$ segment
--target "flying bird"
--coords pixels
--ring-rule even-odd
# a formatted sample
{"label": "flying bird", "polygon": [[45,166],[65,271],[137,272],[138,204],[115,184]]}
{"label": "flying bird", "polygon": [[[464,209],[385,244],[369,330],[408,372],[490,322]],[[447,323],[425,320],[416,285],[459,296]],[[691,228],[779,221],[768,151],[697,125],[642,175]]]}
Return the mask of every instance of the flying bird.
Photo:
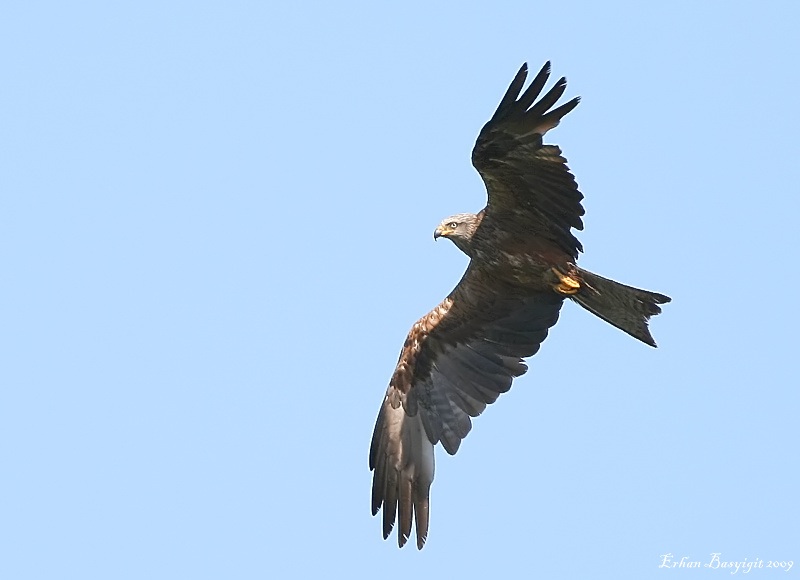
{"label": "flying bird", "polygon": [[544,135],[580,102],[577,97],[553,109],[567,87],[563,77],[537,101],[551,73],[548,61],[522,93],[528,72],[527,63],[520,68],[491,119],[482,129],[472,152],[472,162],[485,183],[488,199],[486,207],[476,214],[460,213],[444,219],[435,229],[434,238],[448,238],[470,258],[468,268],[452,292],[437,306],[413,325],[406,339],[380,409],[371,442],[368,462],[373,474],[371,504],[373,516],[382,509],[382,532],[386,540],[398,519],[398,544],[405,545],[415,521],[417,548],[422,549],[428,535],[430,489],[434,475],[434,447],[438,442],[453,456],[471,429],[471,417],[477,417],[527,369],[523,359],[534,355],[556,321],[566,298],[648,345],[656,346],[648,328],[648,318],[661,312],[659,305],[672,300],[664,295],[624,285],[576,266],[582,246],[571,230],[583,230],[581,195],[559,147],[542,143]]}

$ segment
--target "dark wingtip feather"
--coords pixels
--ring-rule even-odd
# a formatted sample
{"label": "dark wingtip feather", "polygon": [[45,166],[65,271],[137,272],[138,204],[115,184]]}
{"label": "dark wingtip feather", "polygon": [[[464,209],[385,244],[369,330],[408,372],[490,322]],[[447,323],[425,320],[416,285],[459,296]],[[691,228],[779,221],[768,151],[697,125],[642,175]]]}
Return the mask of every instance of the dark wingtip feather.
{"label": "dark wingtip feather", "polygon": [[415,497],[415,513],[416,531],[417,547],[420,551],[425,543],[428,535],[429,525],[429,500],[427,495],[422,497]]}
{"label": "dark wingtip feather", "polygon": [[529,86],[520,97],[515,106],[516,110],[520,113],[524,113],[530,107],[541,92],[545,85],[550,75],[550,62],[548,61],[537,74]]}
{"label": "dark wingtip feather", "polygon": [[406,544],[408,537],[403,533],[399,531],[397,535],[398,537],[398,547],[401,548]]}
{"label": "dark wingtip feather", "polygon": [[528,68],[527,63],[523,64],[509,86],[494,114],[492,120],[500,119],[505,116],[516,101],[524,84],[527,77]]}
{"label": "dark wingtip feather", "polygon": [[399,522],[398,537],[399,547],[403,547],[411,533],[413,516],[413,484],[410,478],[404,476],[400,484],[398,514]]}
{"label": "dark wingtip feather", "polygon": [[538,74],[544,74],[549,76],[549,75],[551,71],[551,61],[549,60],[544,63]]}
{"label": "dark wingtip feather", "polygon": [[383,535],[384,539],[388,538],[394,526],[396,519],[398,504],[397,483],[394,478],[389,478],[384,488],[383,513]]}
{"label": "dark wingtip feather", "polygon": [[574,109],[578,105],[580,101],[580,97],[576,97],[547,113],[543,115],[543,119],[554,119],[560,122],[561,119]]}
{"label": "dark wingtip feather", "polygon": [[527,113],[530,118],[535,118],[543,115],[555,104],[565,91],[566,87],[566,77],[561,77],[555,84]]}

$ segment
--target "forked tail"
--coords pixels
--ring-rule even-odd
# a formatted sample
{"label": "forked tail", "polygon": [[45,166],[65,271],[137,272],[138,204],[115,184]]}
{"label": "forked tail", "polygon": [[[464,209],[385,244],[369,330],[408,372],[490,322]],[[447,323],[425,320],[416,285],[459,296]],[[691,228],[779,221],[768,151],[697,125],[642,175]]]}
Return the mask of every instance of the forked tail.
{"label": "forked tail", "polygon": [[631,287],[578,268],[579,273],[583,281],[579,291],[570,297],[584,308],[623,331],[651,346],[657,346],[648,328],[649,318],[660,313],[661,309],[658,305],[670,302],[671,298],[664,295]]}

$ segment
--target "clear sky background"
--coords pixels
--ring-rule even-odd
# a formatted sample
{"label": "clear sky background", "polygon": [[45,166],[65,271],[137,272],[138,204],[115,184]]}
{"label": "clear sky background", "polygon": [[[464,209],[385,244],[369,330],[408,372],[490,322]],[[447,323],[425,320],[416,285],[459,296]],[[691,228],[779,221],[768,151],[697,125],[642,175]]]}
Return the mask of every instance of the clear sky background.
{"label": "clear sky background", "polygon": [[[8,2],[0,10],[0,578],[14,579],[369,577],[373,578],[727,578],[728,571],[659,570],[662,554],[707,562],[715,551],[725,560],[795,560],[792,571],[753,570],[753,578],[796,577],[800,552],[797,241],[799,158],[800,12],[797,2],[489,2],[405,3],[144,2]],[[438,448],[429,540],[423,552],[381,539],[379,519],[370,516],[367,453],[373,423],[403,340],[412,323],[441,300],[460,278],[467,260],[452,244],[432,241],[433,229],[445,215],[483,208],[485,191],[468,159],[475,138],[523,60],[536,70],[548,59],[583,101],[546,140],[561,145],[586,197],[583,266],[623,282],[667,293],[675,299],[651,325],[660,349],[650,349],[570,303],[524,377],[479,418],[456,458]]]}

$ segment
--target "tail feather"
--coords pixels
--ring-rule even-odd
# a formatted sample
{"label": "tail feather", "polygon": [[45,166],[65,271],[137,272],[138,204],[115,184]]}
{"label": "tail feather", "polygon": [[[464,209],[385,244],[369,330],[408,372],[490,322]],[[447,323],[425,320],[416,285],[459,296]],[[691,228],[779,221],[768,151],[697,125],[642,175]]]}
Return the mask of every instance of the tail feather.
{"label": "tail feather", "polygon": [[634,337],[655,348],[656,344],[648,328],[649,318],[660,313],[661,309],[658,305],[670,302],[671,298],[661,294],[639,289],[625,285],[579,268],[579,273],[583,281],[579,292],[571,297],[581,306],[606,321]]}

